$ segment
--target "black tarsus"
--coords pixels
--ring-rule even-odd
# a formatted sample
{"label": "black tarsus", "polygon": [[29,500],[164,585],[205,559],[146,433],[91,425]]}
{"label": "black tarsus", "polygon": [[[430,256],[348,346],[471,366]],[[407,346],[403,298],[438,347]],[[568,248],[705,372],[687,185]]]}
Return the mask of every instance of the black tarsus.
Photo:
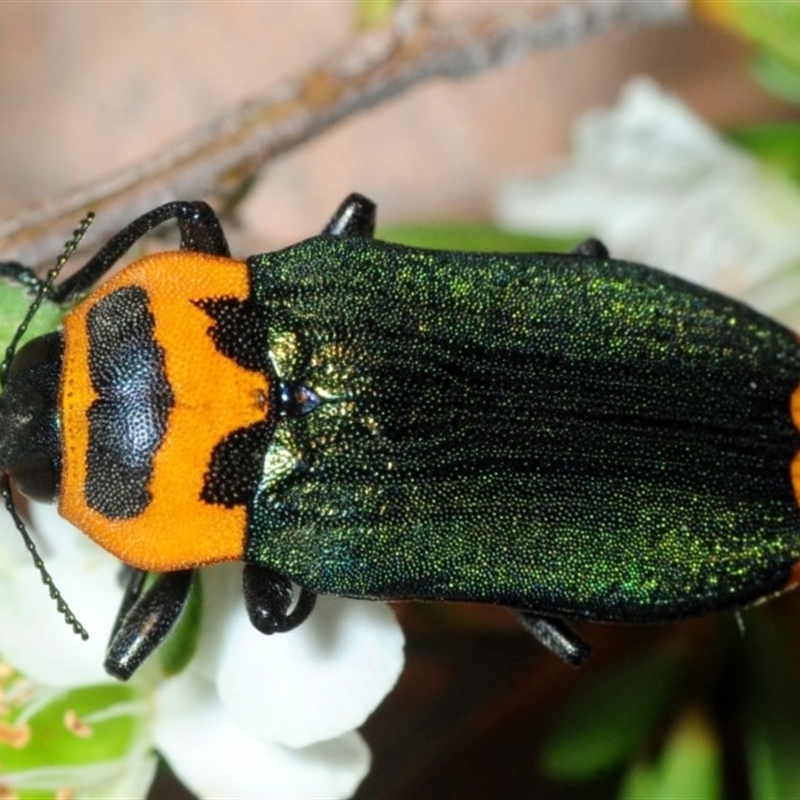
{"label": "black tarsus", "polygon": [[591,653],[591,648],[569,625],[559,618],[552,617],[525,610],[516,610],[515,614],[522,626],[544,646],[561,659],[572,666],[577,667],[582,665]]}
{"label": "black tarsus", "polygon": [[576,255],[588,256],[599,259],[604,259],[609,257],[609,251],[605,244],[597,238],[591,237],[577,244],[569,253]]}
{"label": "black tarsus", "polygon": [[245,604],[248,615],[255,628],[265,634],[270,634],[289,631],[301,624],[309,616],[315,604],[317,595],[301,587],[296,592],[291,580],[270,568],[263,565],[250,563],[245,565],[243,577],[243,591]]}
{"label": "black tarsus", "polygon": [[127,680],[163,641],[179,618],[186,604],[192,587],[194,570],[184,570],[160,574],[149,589],[143,592],[148,572],[132,568],[126,589],[109,642],[104,665],[107,672],[120,680]]}
{"label": "black tarsus", "polygon": [[354,237],[373,238],[375,229],[376,204],[361,194],[351,192],[340,205],[323,230],[321,234],[342,237]]}

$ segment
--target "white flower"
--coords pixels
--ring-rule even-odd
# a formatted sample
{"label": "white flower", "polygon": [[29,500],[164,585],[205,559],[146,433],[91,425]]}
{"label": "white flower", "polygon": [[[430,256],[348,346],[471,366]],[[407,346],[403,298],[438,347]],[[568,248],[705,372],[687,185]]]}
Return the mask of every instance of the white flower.
{"label": "white flower", "polygon": [[[369,750],[356,730],[393,686],[403,665],[403,636],[391,610],[382,604],[321,597],[309,619],[295,631],[268,637],[257,632],[248,621],[241,596],[241,565],[230,564],[202,569],[203,612],[197,653],[184,671],[172,678],[162,678],[155,667],[145,665],[129,684],[141,700],[138,710],[146,723],[134,749],[149,760],[154,745],[179,777],[197,796],[250,798],[348,797],[369,769]],[[14,546],[13,532],[7,531],[0,545],[0,607],[7,610],[0,625],[0,653],[35,683],[61,690],[110,682],[102,668],[106,641],[122,594],[117,579],[120,564],[59,517],[51,506],[35,505],[31,507],[32,527],[47,534],[41,553],[63,595],[92,636],[86,644],[70,631],[38,578],[22,545]],[[141,796],[146,785],[134,792],[129,784],[109,788],[107,796]]]}
{"label": "white flower", "polygon": [[748,154],[724,142],[719,135],[677,100],[648,79],[640,78],[628,83],[616,108],[588,113],[575,125],[570,162],[552,173],[510,181],[497,193],[496,216],[501,226],[538,233],[596,235],[608,246],[612,256],[647,263],[733,295],[747,295],[748,302],[767,311],[776,311],[788,321],[800,321],[799,309],[787,306],[786,292],[797,299],[796,277],[775,275],[779,271],[800,263],[800,192],[786,177],[776,174]]}

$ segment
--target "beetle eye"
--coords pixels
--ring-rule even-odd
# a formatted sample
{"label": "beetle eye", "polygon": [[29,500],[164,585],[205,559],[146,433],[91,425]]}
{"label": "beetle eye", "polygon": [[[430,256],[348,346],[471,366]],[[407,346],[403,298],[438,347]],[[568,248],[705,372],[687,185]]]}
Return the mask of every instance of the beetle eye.
{"label": "beetle eye", "polygon": [[24,345],[15,355],[11,363],[6,381],[10,381],[17,375],[32,371],[41,366],[54,364],[60,365],[62,349],[62,341],[60,333],[51,333],[33,339]]}
{"label": "beetle eye", "polygon": [[13,466],[12,477],[18,490],[31,499],[50,502],[54,500],[58,491],[58,481],[56,469],[50,457],[42,451],[34,451],[27,455]]}
{"label": "beetle eye", "polygon": [[11,364],[4,387],[0,408],[0,464],[11,476],[20,491],[31,498],[53,500],[59,487],[61,460],[57,404],[63,351],[63,340],[60,333],[52,333],[32,340],[18,351]]}

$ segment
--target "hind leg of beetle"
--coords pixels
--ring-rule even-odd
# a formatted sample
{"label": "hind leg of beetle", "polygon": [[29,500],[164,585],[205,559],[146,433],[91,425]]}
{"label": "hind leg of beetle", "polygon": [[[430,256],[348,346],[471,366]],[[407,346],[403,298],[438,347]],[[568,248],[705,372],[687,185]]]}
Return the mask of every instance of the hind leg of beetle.
{"label": "hind leg of beetle", "polygon": [[374,236],[376,209],[375,203],[362,195],[355,192],[346,197],[323,230],[321,234],[343,237],[357,237],[370,238]]}
{"label": "hind leg of beetle", "polygon": [[186,570],[162,574],[158,576],[152,586],[145,592],[144,587],[148,572],[132,569],[119,612],[110,638],[104,665],[108,673],[122,680],[127,680],[166,637],[182,612],[190,593],[194,571]]}
{"label": "hind leg of beetle", "polygon": [[564,622],[560,619],[541,615],[530,611],[516,610],[515,614],[522,626],[550,651],[572,666],[580,666],[591,654],[591,647],[582,639]]}
{"label": "hind leg of beetle", "polygon": [[290,579],[265,566],[254,564],[245,564],[243,580],[243,590],[246,609],[253,625],[262,633],[269,634],[288,631],[296,627],[306,619],[314,607],[316,595],[303,588],[295,589]]}
{"label": "hind leg of beetle", "polygon": [[603,242],[596,238],[591,237],[585,240],[574,247],[570,252],[571,254],[578,255],[588,256],[600,259],[609,258],[609,253],[608,249]]}

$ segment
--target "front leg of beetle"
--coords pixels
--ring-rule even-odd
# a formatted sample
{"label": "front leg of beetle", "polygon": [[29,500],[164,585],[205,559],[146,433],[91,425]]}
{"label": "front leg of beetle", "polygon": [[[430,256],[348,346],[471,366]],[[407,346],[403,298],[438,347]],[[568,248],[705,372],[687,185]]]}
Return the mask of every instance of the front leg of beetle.
{"label": "front leg of beetle", "polygon": [[161,574],[147,591],[143,593],[147,572],[132,568],[118,616],[109,643],[104,666],[109,674],[126,681],[166,637],[183,610],[191,589],[194,570],[185,570]]}
{"label": "front leg of beetle", "polygon": [[136,242],[160,224],[173,219],[177,222],[180,234],[180,248],[184,250],[224,257],[230,257],[230,249],[218,218],[209,205],[201,201],[174,201],[162,205],[140,216],[116,234],[76,273],[56,287],[49,298],[56,302],[68,302],[81,296],[93,286]]}
{"label": "front leg of beetle", "polygon": [[243,580],[243,592],[247,611],[253,626],[262,633],[269,634],[292,630],[304,621],[313,609],[317,595],[303,588],[299,589],[294,607],[295,593],[291,580],[268,567],[256,564],[245,564]]}
{"label": "front leg of beetle", "polygon": [[[87,263],[72,276],[53,288],[47,297],[52,303],[69,303],[83,295],[140,239],[160,224],[173,219],[177,222],[180,234],[180,249],[224,257],[230,257],[230,249],[218,218],[210,206],[201,201],[174,201],[162,205],[140,216],[112,237]],[[0,262],[0,277],[9,278],[27,287],[38,290],[44,282],[31,269],[17,262]]]}
{"label": "front leg of beetle", "polygon": [[34,290],[38,290],[42,284],[42,279],[39,278],[33,270],[18,262],[11,261],[7,262],[0,262],[0,277],[6,278],[27,288]]}

